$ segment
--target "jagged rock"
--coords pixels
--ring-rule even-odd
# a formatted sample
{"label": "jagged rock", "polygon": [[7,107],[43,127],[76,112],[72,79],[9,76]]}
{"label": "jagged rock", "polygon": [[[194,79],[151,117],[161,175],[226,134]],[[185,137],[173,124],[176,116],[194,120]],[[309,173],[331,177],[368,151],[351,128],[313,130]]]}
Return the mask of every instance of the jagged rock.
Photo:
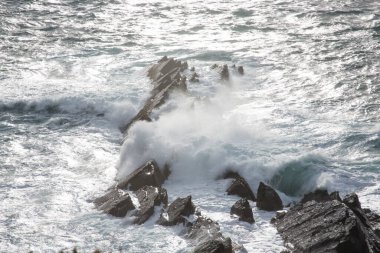
{"label": "jagged rock", "polygon": [[234,214],[238,216],[240,221],[244,221],[253,224],[255,221],[253,217],[252,209],[247,199],[245,198],[243,198],[236,202],[231,208],[230,215]]}
{"label": "jagged rock", "polygon": [[281,199],[275,190],[270,187],[262,182],[260,182],[257,195],[257,207],[260,209],[268,211],[275,211],[283,209],[283,205]]}
{"label": "jagged rock", "polygon": [[199,82],[199,77],[198,79],[199,75],[195,72],[194,71],[189,80],[191,82]]}
{"label": "jagged rock", "polygon": [[301,203],[305,203],[308,201],[315,200],[316,202],[320,202],[329,201],[334,199],[342,201],[339,195],[339,192],[332,192],[330,195],[326,189],[317,189],[313,192],[311,192],[304,195],[301,201]]}
{"label": "jagged rock", "polygon": [[146,163],[127,176],[127,178],[119,182],[116,187],[122,189],[129,189],[134,191],[144,186],[154,186],[158,187],[161,186],[165,179],[164,175],[161,172],[157,164],[154,160],[151,160]]}
{"label": "jagged rock", "polygon": [[177,89],[185,91],[187,90],[186,79],[180,73],[188,66],[186,62],[182,62],[165,56],[151,67],[148,71],[148,76],[152,81],[154,83],[154,87],[151,93],[151,95],[146,102],[143,107],[132,119],[129,123],[119,129],[124,133],[124,139],[126,138],[129,128],[137,121],[143,120],[146,121],[151,121],[150,115],[153,109],[157,108],[163,104],[168,96],[170,91],[174,89]]}
{"label": "jagged rock", "polygon": [[162,212],[160,217],[157,223],[164,226],[172,226],[181,223],[185,224],[186,220],[183,216],[188,216],[195,213],[195,207],[191,200],[191,196],[188,196],[184,198],[178,198],[173,202],[170,204],[166,211]]}
{"label": "jagged rock", "polygon": [[194,72],[195,71],[195,67],[194,66],[190,68],[190,71]]}
{"label": "jagged rock", "polygon": [[215,69],[219,67],[219,65],[218,64],[214,64],[209,68],[214,69]]}
{"label": "jagged rock", "polygon": [[368,219],[370,225],[373,229],[376,235],[380,238],[380,215],[377,214],[373,212],[369,209],[368,208],[364,208],[363,211]]}
{"label": "jagged rock", "polygon": [[222,79],[227,80],[229,79],[229,70],[227,65],[223,65],[221,69],[220,74]]}
{"label": "jagged rock", "polygon": [[115,189],[109,193],[108,192],[107,199],[101,197],[96,200],[95,201],[99,209],[106,213],[110,214],[117,217],[125,217],[129,210],[130,211],[135,209],[130,196],[126,192],[125,194],[120,191]]}
{"label": "jagged rock", "polygon": [[[193,251],[193,253],[232,253],[232,246],[227,245],[227,247],[222,241],[216,240],[210,240],[200,243]],[[231,244],[231,240],[228,238],[229,239],[229,243]]]}
{"label": "jagged rock", "polygon": [[344,204],[336,200],[322,202],[321,204],[313,200],[303,204],[299,204],[293,207],[282,217],[276,220],[275,224],[280,234],[286,242],[291,243],[295,248],[291,251],[297,253],[306,252],[323,253],[327,252],[346,253],[359,253],[380,252],[380,243],[379,239],[374,233],[371,228],[368,228],[355,214],[351,209]]}
{"label": "jagged rock", "polygon": [[242,66],[238,66],[237,70],[240,75],[244,75],[244,68]]}
{"label": "jagged rock", "polygon": [[136,224],[142,224],[151,217],[154,213],[154,206],[158,206],[162,204],[167,207],[168,201],[168,197],[166,189],[159,187],[148,186],[144,186],[137,191],[135,193],[137,198],[138,198],[140,205],[139,209],[135,212],[134,216],[137,216],[133,223]]}
{"label": "jagged rock", "polygon": [[234,178],[234,180],[230,186],[226,191],[228,195],[237,195],[243,198],[246,198],[253,201],[256,201],[256,198],[254,194],[249,185],[244,178],[240,176],[237,172],[231,171],[227,171],[223,176],[223,178]]}

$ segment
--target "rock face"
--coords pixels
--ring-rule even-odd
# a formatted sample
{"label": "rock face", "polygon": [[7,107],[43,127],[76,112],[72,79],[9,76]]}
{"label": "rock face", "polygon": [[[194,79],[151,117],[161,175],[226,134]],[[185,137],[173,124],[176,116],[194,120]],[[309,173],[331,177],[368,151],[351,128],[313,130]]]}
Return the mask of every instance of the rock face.
{"label": "rock face", "polygon": [[231,215],[234,214],[238,216],[240,221],[243,221],[253,224],[255,221],[253,217],[252,209],[247,199],[245,198],[243,198],[235,203],[232,207],[230,213]]}
{"label": "rock face", "polygon": [[161,186],[165,179],[164,175],[162,173],[157,164],[154,160],[150,160],[130,174],[123,180],[118,183],[116,187],[120,189],[129,189],[135,191],[139,189],[144,186],[153,186],[157,187]]}
{"label": "rock face", "polygon": [[137,191],[135,193],[139,201],[140,205],[139,209],[135,212],[134,216],[137,216],[133,223],[136,224],[142,224],[151,217],[154,213],[154,206],[158,206],[162,204],[167,207],[168,201],[168,197],[166,189],[159,187],[148,186],[144,186]]}
{"label": "rock face", "polygon": [[150,116],[151,111],[163,104],[168,96],[170,91],[174,89],[178,89],[183,91],[187,91],[186,78],[184,75],[180,75],[182,71],[188,68],[187,62],[182,62],[165,56],[155,64],[148,70],[148,77],[153,81],[154,85],[151,95],[146,102],[143,107],[131,121],[120,129],[123,133],[125,138],[126,138],[128,130],[135,122],[140,120],[151,121]]}
{"label": "rock face", "polygon": [[186,237],[190,239],[195,241],[196,246],[193,252],[200,253],[218,252],[225,253],[233,253],[232,244],[230,238],[226,238],[221,234],[219,225],[217,223],[210,219],[200,216],[188,229]]}
{"label": "rock face", "polygon": [[108,193],[104,196],[99,198],[94,201],[97,207],[101,210],[108,214],[110,214],[117,217],[125,217],[129,210],[130,211],[135,209],[135,208],[129,195],[130,194],[125,194],[121,191],[115,189]]}
{"label": "rock face", "polygon": [[313,192],[304,195],[304,196],[301,201],[301,203],[305,203],[308,201],[314,200],[317,202],[323,202],[333,200],[337,200],[341,201],[341,199],[339,195],[339,192],[332,192],[330,195],[326,189],[318,189]]}
{"label": "rock face", "polygon": [[321,202],[319,203],[313,200],[303,204],[299,204],[293,207],[285,214],[277,218],[275,222],[277,229],[286,242],[291,243],[294,247],[293,252],[308,252],[323,253],[327,252],[348,253],[361,253],[380,252],[380,241],[371,228],[366,226],[355,214],[348,206],[336,200]]}
{"label": "rock face", "polygon": [[260,209],[268,211],[275,211],[283,209],[283,204],[281,199],[275,190],[262,182],[260,182],[257,195],[257,207]]}
{"label": "rock face", "polygon": [[170,204],[166,211],[162,212],[160,217],[157,223],[164,226],[172,226],[180,223],[185,224],[187,220],[183,217],[187,215],[187,217],[195,212],[195,207],[191,200],[191,196],[188,196],[184,198],[178,198],[173,202]]}
{"label": "rock face", "polygon": [[244,178],[240,176],[237,172],[229,171],[228,172],[224,174],[223,178],[234,178],[234,180],[230,186],[226,191],[228,195],[235,195],[239,196],[243,198],[246,198],[253,201],[256,201],[256,198],[254,194],[249,185]]}

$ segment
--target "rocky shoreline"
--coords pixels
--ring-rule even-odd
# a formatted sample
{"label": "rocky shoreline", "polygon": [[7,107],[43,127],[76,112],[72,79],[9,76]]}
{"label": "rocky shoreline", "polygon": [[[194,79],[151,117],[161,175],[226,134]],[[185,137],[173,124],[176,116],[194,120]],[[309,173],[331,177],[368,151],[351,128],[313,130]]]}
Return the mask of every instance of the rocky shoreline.
{"label": "rocky shoreline", "polygon": [[[289,252],[353,252],[376,253],[380,252],[380,216],[367,209],[362,209],[357,195],[353,193],[341,199],[338,192],[329,193],[325,190],[321,189],[305,195],[303,199],[289,208],[285,208],[280,197],[272,187],[261,181],[257,191],[253,191],[245,179],[235,171],[230,170],[216,180],[233,180],[226,190],[226,194],[241,197],[231,208],[230,214],[237,217],[239,221],[251,224],[255,222],[249,201],[256,202],[257,208],[267,211],[277,211],[276,216],[272,219],[272,223],[286,243]],[[163,226],[171,226],[182,224],[184,232],[179,235],[187,239],[193,248],[191,252],[202,253],[219,252],[223,253],[240,252],[246,252],[243,246],[236,244],[229,238],[222,235],[218,223],[202,215],[192,201],[191,193],[168,203],[168,194],[164,186],[164,182],[170,175],[170,163],[161,169],[153,159],[143,164],[129,175],[112,187],[102,196],[94,200],[95,207],[106,213],[117,217],[132,216],[134,224],[142,224],[154,214],[155,207],[161,207],[162,211],[156,223]],[[142,120],[151,121],[151,114],[153,110],[164,104],[171,91],[178,90],[187,93],[187,80],[194,82],[200,81],[194,67],[189,70],[191,74],[187,77],[183,72],[189,67],[187,62],[182,62],[165,56],[148,70],[148,77],[152,80],[153,88],[150,96],[143,107],[129,123],[120,129],[124,136],[124,140],[128,138],[128,131],[135,122]],[[213,65],[211,69],[218,71],[221,79],[228,82],[231,70],[243,76],[244,72],[243,66],[232,67]],[[131,191],[137,197],[138,205],[131,200]]]}

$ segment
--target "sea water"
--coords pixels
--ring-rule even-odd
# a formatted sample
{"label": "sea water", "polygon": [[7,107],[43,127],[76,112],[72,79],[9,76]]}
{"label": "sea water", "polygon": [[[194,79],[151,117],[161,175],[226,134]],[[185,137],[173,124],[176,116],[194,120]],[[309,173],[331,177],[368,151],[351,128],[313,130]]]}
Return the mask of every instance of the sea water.
{"label": "sea water", "polygon": [[[131,225],[130,218],[114,218],[95,209],[91,201],[105,192],[118,178],[122,178],[147,160],[154,159],[161,165],[171,163],[173,173],[163,186],[168,190],[169,200],[190,195],[200,211],[220,224],[222,233],[251,252],[281,252],[284,243],[270,222],[275,213],[257,210],[255,203],[251,202],[256,223],[252,225],[240,222],[229,214],[230,207],[240,198],[224,194],[230,180],[214,180],[228,168],[233,168],[246,178],[255,191],[262,180],[274,186],[285,203],[298,200],[302,195],[319,187],[340,191],[341,196],[356,191],[363,206],[380,213],[380,2],[372,0],[302,1],[271,0],[249,1],[208,1],[44,0],[1,0],[0,7],[0,252],[54,252],[76,248],[82,252],[90,252],[97,248],[104,251],[141,252],[188,252],[192,245],[181,236],[183,226],[165,228],[155,224],[160,210],[142,226]],[[199,74],[200,83],[188,83],[189,95],[173,93],[165,105],[152,113],[153,122],[138,122],[131,128],[125,143],[118,128],[128,122],[142,106],[153,86],[146,76],[147,68],[165,55],[187,61]],[[245,76],[232,73],[230,83],[222,82],[210,65],[215,64],[244,65]]]}

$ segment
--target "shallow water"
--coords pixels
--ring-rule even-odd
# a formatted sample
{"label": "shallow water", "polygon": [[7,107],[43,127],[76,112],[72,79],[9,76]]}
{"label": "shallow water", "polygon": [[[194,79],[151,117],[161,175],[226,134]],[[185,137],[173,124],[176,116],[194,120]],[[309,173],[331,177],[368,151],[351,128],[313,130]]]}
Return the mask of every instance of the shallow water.
{"label": "shallow water", "polygon": [[[256,223],[252,226],[239,223],[229,216],[229,208],[238,198],[223,195],[228,182],[213,180],[227,167],[233,167],[247,178],[252,188],[256,189],[261,179],[276,186],[285,201],[290,201],[317,187],[339,190],[342,195],[354,191],[358,192],[362,205],[380,212],[380,125],[379,121],[380,99],[380,3],[376,1],[274,1],[184,1],[180,2],[164,1],[0,1],[0,107],[0,252],[50,252],[77,246],[81,251],[119,249],[125,252],[185,252],[191,245],[180,237],[181,227],[164,228],[154,225],[154,217],[142,226],[131,226],[129,220],[109,217],[94,209],[90,200],[101,194],[112,184],[114,179],[127,174],[147,159],[155,158],[161,165],[168,161],[173,165],[173,173],[166,185],[170,200],[191,194],[194,202],[205,214],[219,222],[223,233],[252,252],[279,252],[283,243],[269,222],[273,214],[258,211],[252,202]],[[187,61],[200,73],[200,83],[189,83],[190,97],[174,96],[166,105],[156,112],[154,121],[137,123],[130,131],[130,137],[122,147],[122,136],[118,128],[130,119],[148,96],[151,85],[145,74],[147,68],[165,54]],[[231,85],[223,84],[209,67],[215,63],[244,65],[246,76],[233,75]]]}

